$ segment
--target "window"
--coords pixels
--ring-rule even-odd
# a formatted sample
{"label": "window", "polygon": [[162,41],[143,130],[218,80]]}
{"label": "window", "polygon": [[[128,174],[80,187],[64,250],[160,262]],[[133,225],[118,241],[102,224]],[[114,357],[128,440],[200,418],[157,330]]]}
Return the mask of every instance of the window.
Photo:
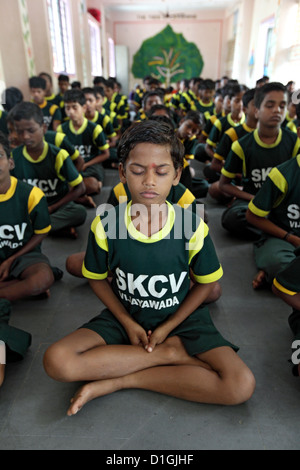
{"label": "window", "polygon": [[112,38],[108,38],[109,59],[109,76],[114,77],[116,77],[116,72],[115,53],[115,49],[114,42]]}
{"label": "window", "polygon": [[92,73],[93,76],[102,76],[102,68],[101,49],[100,30],[98,25],[93,21],[89,19],[90,44],[91,55]]}
{"label": "window", "polygon": [[63,73],[73,75],[75,74],[75,64],[73,43],[69,5],[68,0],[47,0],[50,33],[53,55],[53,68],[55,73]]}

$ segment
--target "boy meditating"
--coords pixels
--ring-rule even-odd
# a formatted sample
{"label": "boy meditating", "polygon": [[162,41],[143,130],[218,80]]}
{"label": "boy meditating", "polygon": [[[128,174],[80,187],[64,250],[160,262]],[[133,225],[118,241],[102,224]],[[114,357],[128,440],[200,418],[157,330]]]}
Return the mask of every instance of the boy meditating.
{"label": "boy meditating", "polygon": [[[255,381],[251,372],[235,352],[239,349],[223,338],[212,322],[208,309],[203,304],[222,275],[222,270],[206,225],[196,214],[166,202],[171,187],[179,183],[185,150],[170,126],[150,120],[136,123],[123,134],[118,149],[120,178],[123,183],[128,185],[132,198],[129,203],[121,204],[95,219],[92,223],[83,270],[93,290],[107,308],[99,316],[50,347],[44,355],[44,368],[51,378],[64,382],[83,381],[87,382],[75,395],[68,410],[68,415],[75,415],[89,400],[123,389],[136,388],[154,391],[183,399],[199,402],[225,404],[239,404],[249,399],[254,391]],[[113,273],[112,284],[107,283],[108,271]],[[191,278],[196,284],[190,289]]]}

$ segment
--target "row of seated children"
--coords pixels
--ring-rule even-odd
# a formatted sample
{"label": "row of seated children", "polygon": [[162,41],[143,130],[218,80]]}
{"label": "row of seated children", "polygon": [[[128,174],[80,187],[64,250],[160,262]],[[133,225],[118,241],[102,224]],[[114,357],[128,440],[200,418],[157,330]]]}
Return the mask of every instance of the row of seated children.
{"label": "row of seated children", "polygon": [[[30,139],[28,142],[31,143]],[[258,110],[260,107],[259,105]],[[22,128],[21,131],[22,133]],[[277,91],[278,91],[278,90],[277,89]],[[280,91],[280,90],[279,89],[279,91]]]}

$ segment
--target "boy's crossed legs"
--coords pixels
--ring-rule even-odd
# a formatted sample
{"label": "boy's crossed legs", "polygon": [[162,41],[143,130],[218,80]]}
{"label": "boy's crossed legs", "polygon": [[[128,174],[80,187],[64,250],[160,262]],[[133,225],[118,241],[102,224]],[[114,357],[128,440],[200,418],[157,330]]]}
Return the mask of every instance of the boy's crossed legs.
{"label": "boy's crossed legs", "polygon": [[65,382],[85,381],[89,382],[82,387],[71,401],[71,405],[68,411],[68,415],[75,415],[89,400],[123,389],[135,388],[149,390],[187,400],[196,402],[233,405],[242,403],[250,398],[254,391],[255,385],[255,380],[252,373],[235,352],[229,347],[219,347],[193,357],[188,355],[179,337],[175,336],[167,339],[150,353],[140,346],[124,345],[107,345],[100,335],[83,327],[48,348],[45,354],[44,361],[44,367],[49,376],[58,381]]}

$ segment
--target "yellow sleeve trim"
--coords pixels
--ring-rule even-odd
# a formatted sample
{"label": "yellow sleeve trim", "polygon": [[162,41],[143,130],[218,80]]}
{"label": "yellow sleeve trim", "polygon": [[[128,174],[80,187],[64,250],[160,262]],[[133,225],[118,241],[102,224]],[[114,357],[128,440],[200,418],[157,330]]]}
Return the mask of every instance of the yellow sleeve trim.
{"label": "yellow sleeve trim", "polygon": [[216,153],[215,152],[213,157],[217,159],[218,160],[223,162],[224,160],[224,158],[220,155]]}
{"label": "yellow sleeve trim", "polygon": [[32,191],[30,193],[28,201],[28,213],[30,214],[33,210],[39,203],[41,200],[45,195],[42,190],[41,190],[37,187],[33,187]]}
{"label": "yellow sleeve trim", "polygon": [[209,230],[208,227],[202,219],[201,220],[197,229],[189,241],[189,264],[190,264],[194,256],[202,249],[204,242],[204,240],[207,235]]}
{"label": "yellow sleeve trim", "polygon": [[206,143],[212,147],[216,147],[217,144],[216,143],[212,141],[208,138],[206,142]]}
{"label": "yellow sleeve trim", "polygon": [[105,274],[96,274],[89,271],[85,268],[85,264],[83,263],[82,269],[82,273],[84,277],[89,279],[96,280],[103,280],[107,278],[108,276],[108,272],[104,273]]}
{"label": "yellow sleeve trim", "polygon": [[294,292],[287,289],[282,286],[276,279],[276,277],[273,281],[273,285],[279,290],[284,293],[291,296],[297,295],[297,292]]}
{"label": "yellow sleeve trim", "polygon": [[249,210],[254,214],[260,217],[266,217],[269,213],[271,211],[264,211],[258,208],[254,205],[253,201],[250,201],[249,205],[248,206]]}
{"label": "yellow sleeve trim", "polygon": [[221,173],[228,178],[232,179],[235,178],[236,174],[237,173],[232,173],[228,172],[225,168],[222,168]]}
{"label": "yellow sleeve trim", "polygon": [[82,184],[83,179],[82,175],[80,175],[73,181],[68,183],[71,187],[75,187],[79,185],[81,182]]}
{"label": "yellow sleeve trim", "polygon": [[104,229],[100,219],[99,217],[96,217],[92,223],[91,227],[91,231],[92,231],[95,237],[96,242],[99,247],[105,251],[108,252],[108,246],[107,237]]}
{"label": "yellow sleeve trim", "polygon": [[49,233],[51,229],[51,225],[50,224],[47,228],[40,230],[35,230],[34,233],[38,235],[42,234]]}
{"label": "yellow sleeve trim", "polygon": [[288,184],[285,178],[284,177],[277,168],[273,168],[269,174],[269,177],[278,189],[284,194],[286,194],[288,189]]}
{"label": "yellow sleeve trim", "polygon": [[69,154],[64,150],[60,150],[58,154],[56,156],[55,165],[55,169],[58,176],[62,181],[65,181],[65,179],[60,173],[60,172],[65,160],[69,157]]}
{"label": "yellow sleeve trim", "polygon": [[183,195],[179,200],[177,203],[180,206],[184,208],[192,204],[195,200],[195,198],[193,194],[187,189]]}
{"label": "yellow sleeve trim", "polygon": [[294,157],[298,154],[300,146],[300,140],[298,137],[294,149],[292,156]]}
{"label": "yellow sleeve trim", "polygon": [[223,270],[221,266],[220,267],[216,272],[206,275],[202,276],[196,276],[192,271],[193,275],[193,276],[198,283],[203,284],[207,284],[215,282],[219,280],[223,275]]}

